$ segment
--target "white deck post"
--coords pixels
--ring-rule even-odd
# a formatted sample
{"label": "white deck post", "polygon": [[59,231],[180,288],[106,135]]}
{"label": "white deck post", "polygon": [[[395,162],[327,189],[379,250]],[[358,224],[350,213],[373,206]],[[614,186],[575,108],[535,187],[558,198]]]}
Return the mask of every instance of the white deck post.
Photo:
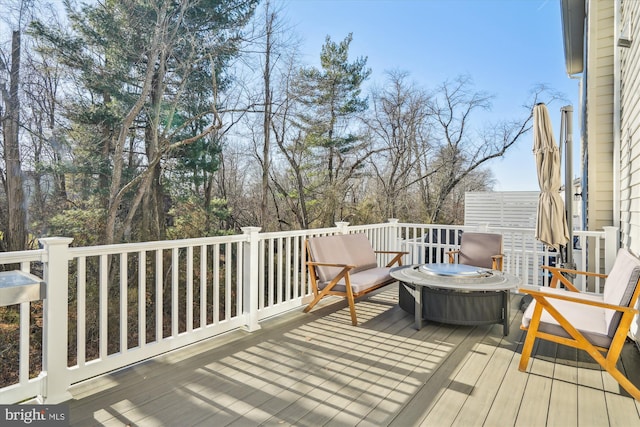
{"label": "white deck post", "polygon": [[348,229],[349,222],[339,221],[341,222],[336,222],[335,224],[338,229],[338,234],[348,234],[347,228]]}
{"label": "white deck post", "polygon": [[482,223],[477,225],[477,228],[478,232],[489,232],[490,223],[486,222],[488,223]]}
{"label": "white deck post", "polygon": [[41,394],[37,399],[43,403],[55,404],[69,400],[73,397],[68,391],[70,384],[67,365],[68,349],[68,305],[69,245],[73,239],[60,237],[40,238],[45,250],[44,269],[44,278],[46,285],[46,290],[43,308],[43,326],[42,371],[47,375],[44,379]]}
{"label": "white deck post", "polygon": [[613,266],[620,245],[619,240],[619,228],[612,226],[604,226],[603,229],[605,233],[605,272],[608,274]]}
{"label": "white deck post", "polygon": [[388,221],[387,234],[388,250],[395,251],[399,251],[400,241],[398,234],[399,223],[399,219],[393,218],[389,218]]}
{"label": "white deck post", "polygon": [[244,255],[243,266],[244,273],[243,294],[243,308],[246,323],[244,327],[247,331],[251,332],[261,329],[258,319],[259,299],[259,246],[260,242],[259,233],[262,227],[243,227],[241,229],[248,239],[244,244],[245,246],[243,251]]}

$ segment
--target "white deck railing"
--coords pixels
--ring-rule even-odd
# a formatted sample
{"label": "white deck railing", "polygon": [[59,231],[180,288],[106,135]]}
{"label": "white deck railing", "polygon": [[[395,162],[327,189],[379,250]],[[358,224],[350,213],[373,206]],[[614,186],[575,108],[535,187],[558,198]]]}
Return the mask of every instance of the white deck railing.
{"label": "white deck railing", "polygon": [[[14,403],[35,397],[47,403],[57,403],[71,398],[68,389],[72,384],[238,328],[253,331],[260,328],[261,320],[304,306],[311,293],[305,263],[304,240],[310,236],[365,232],[375,249],[404,250],[409,252],[403,263],[447,262],[444,252],[457,247],[459,234],[470,227],[415,224],[403,224],[392,220],[383,224],[356,226],[340,223],[331,228],[285,232],[261,233],[257,227],[247,227],[238,235],[182,240],[74,248],[68,238],[41,238],[43,249],[11,253],[0,253],[0,265],[42,276],[46,283],[46,297],[43,301],[41,372],[30,372],[30,334],[36,323],[31,317],[32,303],[22,303],[15,308],[19,313],[19,356],[15,367],[20,380],[0,389],[0,403]],[[549,277],[540,272],[539,265],[554,262],[555,255],[533,239],[534,230],[484,227],[487,231],[498,232],[504,235],[505,270],[520,276],[525,284],[547,284]],[[591,271],[607,272],[611,265],[618,245],[617,230],[613,228],[605,232],[578,232],[578,246],[602,256],[588,256],[587,250],[577,251],[577,265],[590,267]]]}

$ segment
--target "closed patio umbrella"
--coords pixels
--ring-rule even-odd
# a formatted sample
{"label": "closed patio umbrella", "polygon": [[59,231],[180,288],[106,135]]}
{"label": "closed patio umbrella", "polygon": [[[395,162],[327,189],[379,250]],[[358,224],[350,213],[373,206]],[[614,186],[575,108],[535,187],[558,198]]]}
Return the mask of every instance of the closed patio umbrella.
{"label": "closed patio umbrella", "polygon": [[540,192],[538,204],[536,226],[536,239],[547,245],[559,250],[559,245],[566,245],[569,240],[569,234],[565,212],[564,203],[560,195],[561,179],[560,169],[561,165],[559,148],[555,140],[548,111],[545,104],[541,103],[534,106],[533,139],[533,151],[535,156]]}

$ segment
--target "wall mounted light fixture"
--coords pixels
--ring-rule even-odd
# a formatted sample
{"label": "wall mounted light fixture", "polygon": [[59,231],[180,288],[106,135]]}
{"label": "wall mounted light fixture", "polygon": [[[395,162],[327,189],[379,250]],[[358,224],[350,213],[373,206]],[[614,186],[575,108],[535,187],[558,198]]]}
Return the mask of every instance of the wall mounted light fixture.
{"label": "wall mounted light fixture", "polygon": [[625,48],[629,48],[631,45],[632,40],[631,37],[631,30],[630,26],[631,26],[629,21],[627,21],[623,27],[617,41],[617,46],[620,47]]}

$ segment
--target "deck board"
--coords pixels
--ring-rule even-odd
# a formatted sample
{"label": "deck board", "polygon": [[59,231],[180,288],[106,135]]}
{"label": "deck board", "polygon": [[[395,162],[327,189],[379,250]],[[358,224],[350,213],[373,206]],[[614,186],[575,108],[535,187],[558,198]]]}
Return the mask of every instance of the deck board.
{"label": "deck board", "polygon": [[[491,426],[506,425],[504,426],[515,425],[527,383],[528,375],[524,375],[518,369],[519,358],[517,352],[512,353],[505,375],[499,385],[490,409],[484,421],[484,425]],[[516,346],[517,350],[521,350],[522,344]],[[508,354],[504,359],[505,364],[509,358]]]}
{"label": "deck board", "polygon": [[[509,372],[511,360],[514,356],[514,352],[509,340],[502,338],[498,339],[490,333],[476,350],[486,356],[486,360],[479,361],[482,365],[482,371],[474,386],[474,390],[480,390],[484,392],[475,392],[468,395],[463,405],[455,418],[453,425],[462,426],[482,425],[494,407],[497,400],[497,395]],[[520,333],[511,328],[510,338]],[[501,417],[499,423],[504,422]],[[515,395],[521,395],[520,391]]]}
{"label": "deck board", "polygon": [[606,426],[610,425],[606,405],[606,401],[601,390],[589,387],[579,386],[578,389],[578,404],[577,408],[578,418],[578,425],[582,427],[593,427]]}
{"label": "deck board", "polygon": [[[356,302],[360,326],[352,327],[346,303],[327,301],[307,315],[298,311],[264,322],[261,329],[252,333],[237,331],[155,358],[132,367],[73,386],[70,407],[71,425],[140,426],[256,426],[396,426],[419,425],[457,426],[601,426],[640,423],[639,405],[584,354],[555,344],[542,342],[536,345],[526,374],[517,369],[525,333],[518,328],[521,316],[514,297],[510,335],[503,338],[501,325],[460,326],[429,323],[419,331],[415,330],[412,317],[397,306],[397,287],[393,285]],[[627,343],[620,364],[634,384],[640,384],[640,354],[633,344]]]}

